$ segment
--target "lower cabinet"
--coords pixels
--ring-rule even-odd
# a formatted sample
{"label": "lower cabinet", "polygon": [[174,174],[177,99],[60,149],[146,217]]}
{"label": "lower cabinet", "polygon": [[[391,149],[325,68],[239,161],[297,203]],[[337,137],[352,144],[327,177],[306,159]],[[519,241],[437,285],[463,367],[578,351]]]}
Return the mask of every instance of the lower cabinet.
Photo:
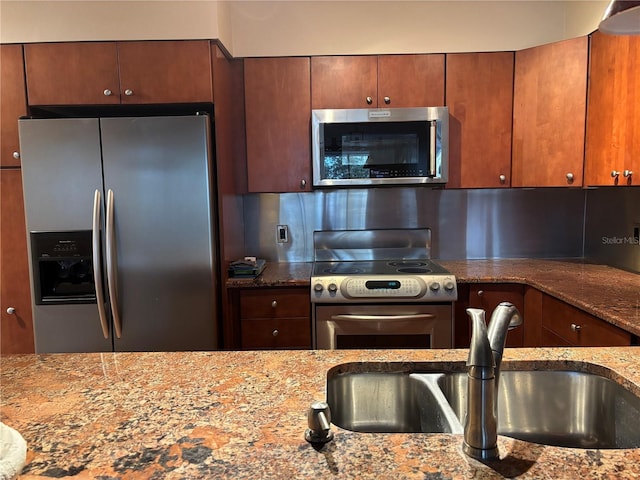
{"label": "lower cabinet", "polygon": [[501,302],[509,302],[516,306],[523,316],[524,324],[508,332],[506,344],[507,347],[520,347],[527,346],[524,342],[525,335],[526,315],[524,315],[524,285],[515,284],[486,283],[488,284],[458,284],[458,290],[459,298],[455,306],[454,344],[456,348],[468,348],[470,344],[471,331],[469,318],[466,313],[466,307],[485,309],[487,325],[493,311]]}
{"label": "lower cabinet", "polygon": [[286,287],[284,288],[268,288],[240,289],[238,297],[238,306],[240,329],[240,348],[244,350],[267,349],[311,349],[311,315],[309,289],[304,287]]}
{"label": "lower cabinet", "polygon": [[570,305],[551,296],[543,294],[542,301],[541,336],[542,346],[628,346],[632,344],[632,335],[625,331],[577,308]]}

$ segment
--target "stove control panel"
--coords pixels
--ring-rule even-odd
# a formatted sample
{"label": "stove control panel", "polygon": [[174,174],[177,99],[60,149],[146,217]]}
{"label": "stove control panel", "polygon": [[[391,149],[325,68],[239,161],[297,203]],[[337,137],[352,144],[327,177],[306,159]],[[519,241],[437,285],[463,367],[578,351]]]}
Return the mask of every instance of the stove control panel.
{"label": "stove control panel", "polygon": [[404,275],[398,278],[377,276],[373,277],[363,276],[320,276],[311,278],[311,303],[346,303],[360,301],[391,302],[395,301],[414,302],[448,302],[457,300],[457,291],[455,277],[451,275],[432,275],[425,277]]}

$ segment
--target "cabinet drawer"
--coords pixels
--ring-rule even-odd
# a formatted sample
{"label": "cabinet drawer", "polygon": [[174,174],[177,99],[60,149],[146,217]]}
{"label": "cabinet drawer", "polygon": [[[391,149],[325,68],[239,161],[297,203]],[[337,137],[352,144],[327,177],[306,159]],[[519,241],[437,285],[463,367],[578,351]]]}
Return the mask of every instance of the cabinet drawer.
{"label": "cabinet drawer", "polygon": [[546,295],[543,298],[543,311],[542,326],[546,329],[573,345],[578,346],[627,346],[631,344],[631,335],[625,331],[561,301]]}
{"label": "cabinet drawer", "polygon": [[284,289],[266,289],[244,290],[240,292],[240,319],[257,318],[269,318],[302,317],[310,318],[310,297],[308,289],[304,288],[297,289],[289,288]]}
{"label": "cabinet drawer", "polygon": [[241,341],[243,349],[311,349],[311,333],[310,318],[306,317],[300,318],[276,318],[256,319],[254,318],[241,320]]}

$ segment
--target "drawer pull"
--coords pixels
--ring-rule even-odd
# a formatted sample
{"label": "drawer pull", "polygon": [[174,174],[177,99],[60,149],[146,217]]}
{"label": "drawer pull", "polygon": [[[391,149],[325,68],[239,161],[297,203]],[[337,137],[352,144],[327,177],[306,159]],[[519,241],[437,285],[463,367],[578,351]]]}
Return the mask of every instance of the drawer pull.
{"label": "drawer pull", "polygon": [[477,294],[478,296],[482,296],[484,295],[484,291],[482,290],[478,290]]}
{"label": "drawer pull", "polygon": [[580,325],[573,323],[571,325],[571,330],[575,332],[579,332],[581,329],[582,328],[581,325]]}
{"label": "drawer pull", "polygon": [[271,304],[272,308],[276,308],[278,305],[277,301],[275,300],[273,300]]}
{"label": "drawer pull", "polygon": [[279,332],[277,329],[274,329],[272,333],[273,336],[276,337],[278,336]]}

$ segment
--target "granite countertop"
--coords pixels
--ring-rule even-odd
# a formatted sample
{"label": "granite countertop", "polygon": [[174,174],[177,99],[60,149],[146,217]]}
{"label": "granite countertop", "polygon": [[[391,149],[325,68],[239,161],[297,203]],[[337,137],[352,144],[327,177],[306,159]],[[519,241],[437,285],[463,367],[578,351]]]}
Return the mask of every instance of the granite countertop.
{"label": "granite countertop", "polygon": [[[594,264],[579,260],[511,259],[476,260],[434,260],[455,275],[459,283],[519,283],[529,285],[594,315],[631,333],[640,336],[640,275],[604,265]],[[226,286],[234,288],[296,286],[309,286],[312,267],[313,263],[269,263],[262,274],[255,279],[228,279]]]}
{"label": "granite countertop", "polygon": [[[361,479],[419,479],[564,478],[568,479],[633,478],[640,476],[640,449],[614,450],[586,450],[543,446],[499,436],[500,460],[488,466],[466,457],[461,450],[462,436],[450,434],[370,434],[349,432],[334,426],[335,439],[319,451],[305,441],[306,411],[312,401],[325,399],[326,371],[336,365],[355,361],[348,369],[361,370],[363,362],[382,362],[390,368],[425,367],[430,362],[443,362],[447,369],[463,369],[467,350],[362,351],[342,350],[336,351],[131,353],[22,355],[3,357],[1,368],[1,421],[21,433],[28,444],[27,464],[21,478],[134,479],[281,479],[320,478]],[[586,369],[614,379],[640,396],[640,359],[638,347],[568,349],[506,349],[503,369],[534,368],[570,369],[583,360],[591,363]]]}

